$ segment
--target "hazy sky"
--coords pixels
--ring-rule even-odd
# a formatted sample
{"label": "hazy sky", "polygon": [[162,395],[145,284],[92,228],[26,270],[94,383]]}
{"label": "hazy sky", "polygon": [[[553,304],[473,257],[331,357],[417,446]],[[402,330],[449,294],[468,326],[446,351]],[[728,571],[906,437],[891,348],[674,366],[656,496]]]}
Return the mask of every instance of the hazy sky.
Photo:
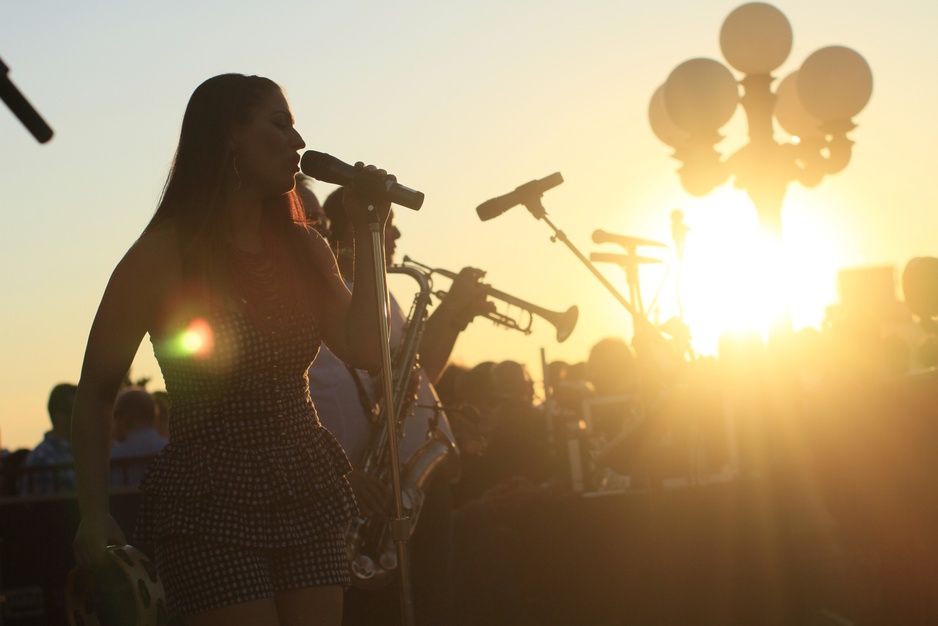
{"label": "hazy sky", "polygon": [[[596,228],[670,243],[669,213],[680,207],[690,228],[682,284],[684,313],[702,352],[712,351],[720,325],[758,298],[751,264],[758,226],[746,195],[728,184],[706,198],[692,198],[681,189],[670,150],[653,136],[647,121],[648,99],[676,65],[695,56],[722,59],[717,39],[722,21],[740,2],[662,0],[658,2],[521,0],[336,2],[173,1],[169,2],[16,0],[0,4],[0,57],[11,69],[9,76],[56,131],[52,142],[40,146],[4,107],[0,107],[0,289],[0,432],[5,447],[33,446],[47,427],[46,397],[54,383],[77,380],[88,329],[110,271],[147,222],[160,196],[188,96],[204,78],[230,71],[268,76],[283,85],[307,145],[348,161],[365,160],[386,168],[428,197],[421,212],[399,209],[400,253],[453,272],[468,264],[485,270],[493,287],[554,311],[580,306],[580,323],[567,343],[556,344],[550,324],[538,318],[528,338],[478,320],[460,340],[454,357],[469,365],[485,360],[519,359],[539,378],[541,347],[550,359],[583,360],[594,342],[607,335],[632,336],[628,314],[548,228],[520,206],[485,224],[476,217],[475,206],[530,180],[561,172],[566,182],[543,196],[550,218],[583,253],[617,250],[590,242]],[[812,50],[834,44],[852,47],[866,57],[874,74],[874,97],[856,120],[854,155],[849,167],[812,190],[790,185],[784,215],[796,324],[816,325],[835,294],[835,271],[846,266],[891,265],[900,270],[910,257],[937,254],[933,160],[938,94],[931,79],[938,67],[938,5],[916,1],[794,0],[776,3],[792,24],[795,46],[777,76],[796,70]],[[660,320],[676,315],[675,282],[650,267],[641,274],[646,305],[659,289]],[[155,378],[151,390],[163,386],[146,341],[131,373]],[[745,141],[742,113],[736,115],[719,147],[731,152]],[[603,265],[602,272],[624,293],[628,292],[619,267]]]}

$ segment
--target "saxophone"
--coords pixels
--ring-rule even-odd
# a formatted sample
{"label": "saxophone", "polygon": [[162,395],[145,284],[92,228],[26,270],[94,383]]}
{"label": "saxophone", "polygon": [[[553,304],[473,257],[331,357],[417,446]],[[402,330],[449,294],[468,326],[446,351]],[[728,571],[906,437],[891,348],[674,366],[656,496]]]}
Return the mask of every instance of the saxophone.
{"label": "saxophone", "polygon": [[[432,291],[429,273],[409,266],[393,266],[388,268],[388,272],[408,275],[418,283],[419,289],[404,327],[401,340],[395,348],[392,357],[392,406],[398,440],[403,436],[404,424],[411,413],[416,399],[413,387],[419,373],[418,348],[425,324]],[[392,536],[389,518],[361,516],[351,521],[346,539],[352,585],[364,589],[373,589],[385,586],[396,577],[398,563],[397,548]],[[409,520],[411,535],[416,527],[425,499],[424,487],[436,471],[454,467],[455,445],[438,426],[438,418],[430,422],[426,440],[403,465],[400,476],[402,501],[405,513]],[[372,426],[372,431],[361,469],[388,485],[391,481],[390,450],[386,425],[387,407],[381,402],[379,417]]]}

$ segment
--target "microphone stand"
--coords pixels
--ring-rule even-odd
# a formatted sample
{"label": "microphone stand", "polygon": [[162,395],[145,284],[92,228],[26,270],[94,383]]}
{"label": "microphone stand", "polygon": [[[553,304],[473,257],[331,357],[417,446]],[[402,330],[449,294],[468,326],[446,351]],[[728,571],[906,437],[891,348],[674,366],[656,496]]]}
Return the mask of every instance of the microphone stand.
{"label": "microphone stand", "polygon": [[587,267],[606,289],[610,292],[632,317],[634,330],[638,332],[639,328],[649,331],[648,336],[652,338],[664,348],[668,354],[672,354],[672,349],[658,329],[641,313],[634,308],[628,301],[602,274],[591,261],[584,256],[567,237],[565,233],[559,230],[548,218],[540,197],[526,199],[522,203],[535,218],[544,221],[553,231],[552,241],[560,241],[566,245],[583,264]]}
{"label": "microphone stand", "polygon": [[[594,264],[581,253],[562,231],[561,231],[548,219],[540,197],[526,198],[522,203],[535,218],[543,221],[555,232],[550,240],[563,242],[630,314],[633,321],[633,330],[637,333],[640,328],[646,331],[646,336],[657,343],[666,353],[676,360],[679,358],[662,334],[643,314],[639,313],[617,289],[601,274]],[[640,379],[637,400],[639,419],[644,419],[647,414],[642,378],[642,369],[640,366],[637,371]],[[631,431],[627,429],[606,446],[606,453],[611,450],[623,439],[628,436]],[[649,481],[649,497],[656,492],[654,481]]]}
{"label": "microphone stand", "polygon": [[389,521],[391,533],[396,545],[399,571],[401,615],[403,626],[414,626],[415,622],[407,542],[410,536],[410,520],[404,513],[401,484],[399,455],[393,397],[389,323],[390,300],[387,282],[384,234],[374,204],[368,204],[370,218],[369,225],[374,264],[375,289],[382,357],[382,379],[384,392],[385,412],[395,511],[395,517]]}
{"label": "microphone stand", "polygon": [[47,143],[54,135],[52,130],[24,96],[11,81],[8,77],[9,69],[0,59],[0,98],[35,138],[39,143]]}

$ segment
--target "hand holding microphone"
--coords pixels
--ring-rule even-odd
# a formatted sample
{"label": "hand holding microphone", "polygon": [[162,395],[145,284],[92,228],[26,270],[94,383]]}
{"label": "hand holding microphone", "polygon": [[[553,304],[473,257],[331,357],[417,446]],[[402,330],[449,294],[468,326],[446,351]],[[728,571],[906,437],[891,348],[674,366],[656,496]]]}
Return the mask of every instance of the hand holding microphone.
{"label": "hand holding microphone", "polygon": [[395,182],[395,177],[373,165],[365,165],[361,162],[356,162],[354,168],[356,172],[355,178],[351,184],[342,188],[342,204],[345,212],[356,231],[367,232],[369,223],[379,223],[383,233],[391,213],[391,201],[388,197],[387,188]]}
{"label": "hand holding microphone", "polygon": [[353,166],[325,153],[309,150],[302,155],[300,166],[303,173],[318,180],[347,187],[352,187],[364,198],[376,201],[388,201],[413,210],[419,210],[424,200],[424,194],[397,183],[393,177],[374,167]]}

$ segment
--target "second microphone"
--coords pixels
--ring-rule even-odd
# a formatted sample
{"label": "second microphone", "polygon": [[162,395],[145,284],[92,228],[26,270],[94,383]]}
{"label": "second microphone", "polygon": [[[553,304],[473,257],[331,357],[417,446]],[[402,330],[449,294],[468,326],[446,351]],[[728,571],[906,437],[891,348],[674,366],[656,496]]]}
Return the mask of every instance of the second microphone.
{"label": "second microphone", "polygon": [[[351,185],[360,172],[353,166],[325,153],[309,150],[303,154],[300,165],[302,172],[306,175],[321,181],[344,186]],[[393,181],[388,181],[384,192],[387,199],[396,204],[414,210],[420,210],[424,200],[424,194]]]}

